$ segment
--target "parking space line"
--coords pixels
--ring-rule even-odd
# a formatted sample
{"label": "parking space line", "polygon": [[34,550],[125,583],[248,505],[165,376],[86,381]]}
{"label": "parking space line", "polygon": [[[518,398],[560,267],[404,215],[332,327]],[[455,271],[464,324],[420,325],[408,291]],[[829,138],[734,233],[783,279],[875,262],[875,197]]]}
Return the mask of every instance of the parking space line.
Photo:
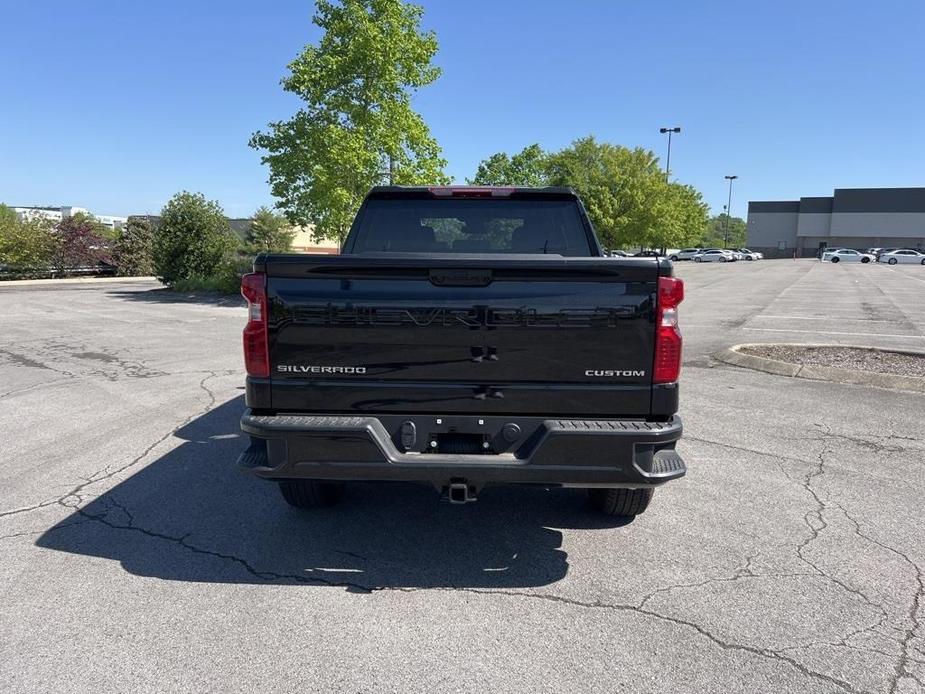
{"label": "parking space line", "polygon": [[842,322],[882,323],[896,323],[892,320],[862,319],[843,318],[841,317],[827,318],[823,316],[805,316],[783,315],[762,315],[753,316],[752,319],[766,318],[769,319],[804,320],[828,320]]}
{"label": "parking space line", "polygon": [[898,271],[891,267],[885,265],[885,268],[891,272],[898,274],[902,277],[907,279],[911,279],[918,282],[925,284],[925,280],[920,278],[911,276],[911,274]]}
{"label": "parking space line", "polygon": [[780,328],[759,328],[743,327],[742,330],[773,332],[782,332],[805,333],[825,335],[833,335],[856,336],[894,338],[919,339],[925,339],[925,335],[915,334],[888,334],[873,332],[869,333],[861,332],[851,332],[831,331],[809,330],[790,329]]}

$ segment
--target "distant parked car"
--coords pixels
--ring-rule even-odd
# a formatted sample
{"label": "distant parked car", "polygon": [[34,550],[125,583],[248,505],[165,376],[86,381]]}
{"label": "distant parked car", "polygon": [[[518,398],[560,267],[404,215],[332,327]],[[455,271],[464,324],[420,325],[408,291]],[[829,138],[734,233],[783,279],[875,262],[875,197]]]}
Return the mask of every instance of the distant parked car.
{"label": "distant parked car", "polygon": [[621,250],[610,250],[608,253],[610,257],[628,257],[627,253]]}
{"label": "distant parked car", "polygon": [[735,257],[731,251],[724,249],[709,249],[700,252],[693,256],[692,260],[696,262],[731,262],[735,261]]}
{"label": "distant parked car", "polygon": [[913,249],[898,249],[893,251],[882,253],[877,256],[877,262],[887,263],[893,265],[900,263],[909,264],[920,264],[925,265],[925,254]]}
{"label": "distant parked car", "polygon": [[658,251],[652,250],[644,250],[633,254],[633,257],[663,257]]}
{"label": "distant parked car", "polygon": [[754,261],[764,259],[763,253],[759,252],[752,251],[746,248],[733,249],[743,255],[745,260]]}
{"label": "distant parked car", "polygon": [[889,248],[882,248],[878,249],[874,255],[875,259],[879,261],[880,257],[884,254],[890,253],[900,249],[893,247]]}
{"label": "distant parked car", "polygon": [[821,259],[824,262],[830,262],[834,263],[843,262],[855,262],[868,263],[875,259],[875,256],[852,249],[831,249],[824,252]]}
{"label": "distant parked car", "polygon": [[693,256],[701,252],[704,249],[698,248],[688,248],[679,250],[669,255],[671,261],[692,260]]}

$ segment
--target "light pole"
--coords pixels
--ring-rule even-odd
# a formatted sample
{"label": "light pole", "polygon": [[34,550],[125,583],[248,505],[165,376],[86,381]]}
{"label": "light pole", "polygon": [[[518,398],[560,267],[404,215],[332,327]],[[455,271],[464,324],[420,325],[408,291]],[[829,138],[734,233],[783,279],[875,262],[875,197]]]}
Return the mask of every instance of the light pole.
{"label": "light pole", "polygon": [[666,181],[668,180],[670,173],[670,163],[671,141],[672,133],[681,133],[681,127],[666,128],[668,127],[661,127],[658,131],[662,134],[668,133],[668,147],[666,163]]}
{"label": "light pole", "polygon": [[724,248],[728,247],[728,230],[731,213],[731,207],[732,185],[734,180],[739,177],[736,175],[727,175],[723,177],[729,181],[729,190],[726,211],[726,215],[724,227]]}

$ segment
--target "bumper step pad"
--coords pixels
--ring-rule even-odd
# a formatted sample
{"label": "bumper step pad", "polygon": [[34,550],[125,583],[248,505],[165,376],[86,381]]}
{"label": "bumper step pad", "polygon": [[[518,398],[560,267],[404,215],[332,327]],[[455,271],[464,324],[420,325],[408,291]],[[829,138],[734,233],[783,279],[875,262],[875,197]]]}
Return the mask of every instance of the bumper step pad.
{"label": "bumper step pad", "polygon": [[681,477],[686,471],[686,465],[681,457],[673,450],[662,450],[654,455],[652,469],[650,475],[657,477]]}

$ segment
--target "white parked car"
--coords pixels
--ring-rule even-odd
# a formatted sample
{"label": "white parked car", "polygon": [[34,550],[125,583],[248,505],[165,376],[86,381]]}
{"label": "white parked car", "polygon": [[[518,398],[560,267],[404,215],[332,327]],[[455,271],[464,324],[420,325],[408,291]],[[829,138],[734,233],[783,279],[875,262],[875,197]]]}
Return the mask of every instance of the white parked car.
{"label": "white parked car", "polygon": [[890,252],[881,253],[877,258],[877,261],[894,265],[898,263],[913,264],[920,264],[925,265],[925,253],[912,249],[898,249]]}
{"label": "white parked car", "polygon": [[830,262],[834,263],[843,262],[855,262],[868,263],[875,259],[875,256],[852,249],[831,249],[824,252],[821,259],[824,262]]}
{"label": "white parked car", "polygon": [[670,260],[674,261],[685,260],[691,260],[694,256],[703,250],[700,248],[688,248],[675,251],[669,255]]}
{"label": "white parked car", "polygon": [[746,248],[740,248],[735,250],[744,256],[744,260],[753,261],[764,259],[763,253],[759,252],[752,251]]}
{"label": "white parked car", "polygon": [[695,254],[692,258],[693,261],[698,262],[731,262],[735,261],[735,257],[731,251],[724,249],[708,249]]}

